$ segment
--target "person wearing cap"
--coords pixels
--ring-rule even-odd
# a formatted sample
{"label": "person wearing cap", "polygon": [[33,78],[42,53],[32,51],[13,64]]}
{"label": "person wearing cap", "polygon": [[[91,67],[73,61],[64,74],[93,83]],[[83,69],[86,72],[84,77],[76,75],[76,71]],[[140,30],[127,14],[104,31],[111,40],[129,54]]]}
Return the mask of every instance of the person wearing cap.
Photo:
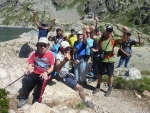
{"label": "person wearing cap", "polygon": [[49,28],[47,30],[46,26],[47,28],[47,25],[44,21],[41,25],[40,27],[40,25],[38,21],[37,22],[36,14],[37,13],[33,12],[34,18],[34,20],[39,30],[38,39],[39,41],[40,37],[46,37],[47,39],[48,32],[52,29],[54,25],[54,21],[57,20],[55,18],[53,19],[51,24]]}
{"label": "person wearing cap", "polygon": [[83,38],[83,33],[82,31],[78,31],[77,34],[77,40],[74,44],[74,74],[77,82],[84,87],[86,87],[86,83],[87,85],[86,80],[86,52],[87,40],[85,39],[86,37]]}
{"label": "person wearing cap", "polygon": [[130,60],[132,56],[132,47],[131,49],[132,46],[137,44],[141,44],[140,38],[141,40],[141,36],[139,33],[138,36],[139,41],[138,42],[133,39],[131,39],[131,34],[132,36],[131,32],[127,32],[127,41],[120,44],[121,55],[120,60],[118,66],[119,67],[121,67],[123,64],[124,62],[124,67],[129,68],[130,64]]}
{"label": "person wearing cap", "polygon": [[60,45],[61,42],[64,41],[66,36],[64,34],[61,28],[57,28],[56,31],[56,36],[52,36],[52,33],[48,38],[49,41],[54,41],[54,44],[56,44]]}
{"label": "person wearing cap", "polygon": [[86,104],[86,106],[90,108],[94,108],[94,107],[93,103],[90,102],[85,99],[84,90],[83,92],[83,87],[77,83],[77,82],[74,77],[75,76],[73,76],[70,74],[68,68],[69,70],[69,62],[71,58],[69,54],[68,53],[69,49],[70,51],[70,44],[66,41],[62,41],[60,44],[60,50],[56,56],[55,66],[55,70],[57,74],[58,77],[59,75],[59,80],[63,83],[70,87],[71,88],[77,91],[78,91],[79,95],[83,100]]}
{"label": "person wearing cap", "polygon": [[[53,53],[48,50],[48,49],[50,45],[48,42],[48,39],[45,37],[41,37],[36,45],[37,47],[37,51],[33,51],[29,57],[28,60],[28,65],[26,70],[24,74],[25,75],[23,79],[22,80],[22,92],[20,96],[18,105],[16,106],[19,108],[23,107],[28,100],[29,93],[37,86],[37,89],[33,96],[34,96],[33,99],[32,103],[37,102],[39,102],[39,104],[42,100],[42,95],[44,92],[45,86],[46,88],[47,83],[51,76],[51,72],[53,71],[54,67],[55,59]],[[33,68],[34,65],[34,70]]]}
{"label": "person wearing cap", "polygon": [[127,40],[127,29],[129,29],[125,26],[122,27],[123,33],[124,31],[122,38],[120,39],[115,39],[112,37],[113,27],[110,25],[109,25],[106,27],[106,31],[103,33],[101,38],[99,42],[99,52],[102,51],[104,51],[104,59],[99,59],[98,61],[98,65],[99,73],[98,78],[97,85],[94,91],[92,92],[95,94],[99,92],[100,90],[100,84],[102,81],[102,76],[104,75],[106,70],[107,70],[108,80],[108,89],[105,94],[106,98],[107,97],[111,94],[112,90],[113,78],[114,67],[114,63],[115,59],[114,58],[114,54],[112,53],[114,53],[113,49],[114,51],[114,46],[117,44],[124,42]]}
{"label": "person wearing cap", "polygon": [[[70,35],[66,35],[66,41],[68,41],[71,47],[70,46],[71,51],[70,49],[71,56],[71,60],[73,60],[73,50],[75,41],[77,41],[77,36],[75,30],[76,29],[71,29],[70,33],[71,31],[71,34]],[[72,64],[72,69],[71,71],[73,74],[74,70],[73,66]]]}

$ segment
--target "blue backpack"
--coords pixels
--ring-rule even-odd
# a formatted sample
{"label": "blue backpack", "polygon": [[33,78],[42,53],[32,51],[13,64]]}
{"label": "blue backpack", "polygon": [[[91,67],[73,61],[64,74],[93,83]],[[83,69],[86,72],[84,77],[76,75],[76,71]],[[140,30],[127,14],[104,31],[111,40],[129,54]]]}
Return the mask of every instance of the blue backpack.
{"label": "blue backpack", "polygon": [[[54,55],[55,58],[56,56],[56,55],[58,52],[60,48],[60,44],[54,44],[50,49],[51,53],[52,51]],[[52,76],[55,77],[56,75],[55,69],[52,73]]]}

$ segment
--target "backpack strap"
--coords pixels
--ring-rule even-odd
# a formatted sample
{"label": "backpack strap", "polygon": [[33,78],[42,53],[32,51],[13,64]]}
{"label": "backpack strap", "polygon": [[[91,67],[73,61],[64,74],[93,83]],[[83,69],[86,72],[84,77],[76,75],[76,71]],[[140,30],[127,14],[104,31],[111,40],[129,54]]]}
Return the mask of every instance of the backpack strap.
{"label": "backpack strap", "polygon": [[[109,38],[112,44],[112,50],[114,50],[115,45],[115,41],[112,35],[111,34],[110,38]],[[105,58],[109,58],[115,55],[113,54],[108,54],[110,55],[106,55]],[[103,37],[102,37],[99,42],[100,46],[101,45],[103,41]],[[108,43],[109,43],[109,42],[108,41]]]}

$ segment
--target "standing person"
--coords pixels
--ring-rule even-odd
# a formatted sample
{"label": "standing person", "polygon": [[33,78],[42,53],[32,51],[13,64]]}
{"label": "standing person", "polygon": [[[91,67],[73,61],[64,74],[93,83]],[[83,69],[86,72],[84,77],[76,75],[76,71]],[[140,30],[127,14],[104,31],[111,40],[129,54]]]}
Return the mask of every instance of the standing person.
{"label": "standing person", "polygon": [[93,40],[93,45],[91,50],[92,54],[92,60],[93,62],[92,69],[89,74],[94,77],[92,78],[94,79],[89,79],[93,81],[97,79],[98,77],[98,72],[99,74],[98,67],[98,61],[96,57],[98,53],[98,44],[101,37],[101,33],[100,28],[96,27],[98,26],[98,17],[95,17],[96,23],[95,27],[95,31],[92,30],[94,30],[92,26],[91,25],[90,29],[92,33],[91,32],[91,37],[94,41]]}
{"label": "standing person", "polygon": [[[77,40],[77,36],[75,32],[75,29],[71,29],[70,33],[71,31],[71,34],[67,36],[66,37],[66,42],[67,40],[70,44],[71,48],[70,47],[71,51],[70,52],[71,56],[71,60],[73,60],[73,52],[74,44]],[[71,72],[74,73],[74,70],[73,65],[72,63],[72,68]]]}
{"label": "standing person", "polygon": [[60,45],[61,42],[64,41],[66,36],[64,34],[61,28],[57,28],[56,31],[56,36],[53,36],[51,34],[48,38],[48,40],[53,41],[55,42],[53,43]]}
{"label": "standing person", "polygon": [[94,107],[93,103],[90,102],[85,99],[84,91],[82,86],[78,84],[73,76],[69,74],[68,67],[69,69],[69,62],[71,58],[70,57],[68,54],[68,52],[70,48],[70,46],[68,42],[66,41],[62,41],[64,42],[61,42],[60,46],[60,50],[58,54],[56,55],[55,70],[58,76],[62,78],[60,78],[61,82],[62,82],[71,88],[77,91],[78,91],[79,95],[85,103],[87,107],[91,108],[95,108]]}
{"label": "standing person", "polygon": [[102,81],[102,77],[105,73],[105,69],[107,70],[108,80],[108,89],[105,94],[106,97],[110,95],[112,90],[113,78],[114,67],[114,63],[115,59],[114,61],[113,49],[116,44],[124,42],[127,40],[127,27],[123,26],[122,29],[124,33],[123,32],[123,37],[120,39],[114,40],[113,36],[112,38],[113,27],[110,25],[106,27],[106,31],[107,32],[103,33],[101,40],[100,38],[99,46],[99,50],[103,50],[105,49],[104,55],[104,59],[100,61],[99,59],[99,63],[98,65],[99,73],[96,89],[95,87],[95,90],[93,92],[94,94],[100,91],[100,84]]}
{"label": "standing person", "polygon": [[118,66],[119,67],[121,67],[125,61],[124,67],[129,68],[130,64],[130,60],[132,56],[132,47],[131,49],[132,45],[138,44],[141,44],[140,38],[141,40],[141,36],[139,33],[138,36],[139,41],[137,43],[135,40],[131,39],[131,35],[133,35],[129,32],[127,32],[127,41],[120,44],[121,55],[120,60]]}
{"label": "standing person", "polygon": [[[42,95],[44,92],[45,86],[46,88],[47,83],[51,76],[51,72],[52,72],[54,68],[54,64],[55,60],[53,53],[48,50],[49,46],[48,39],[44,37],[41,37],[36,45],[37,47],[37,51],[32,52],[28,59],[28,63],[29,63],[25,72],[25,75],[23,79],[22,80],[22,92],[20,96],[19,102],[17,106],[19,108],[23,107],[27,101],[28,99],[29,94],[37,85],[37,89],[36,91],[32,102],[41,102],[42,100]],[[32,72],[32,67],[34,64],[34,69]]]}
{"label": "standing person", "polygon": [[54,25],[54,23],[56,19],[55,18],[53,19],[51,24],[49,28],[47,30],[46,26],[47,28],[47,24],[43,22],[41,26],[40,25],[36,17],[36,13],[34,12],[33,11],[34,19],[34,20],[39,30],[38,39],[39,41],[40,37],[46,37],[47,38],[48,33],[52,28]]}
{"label": "standing person", "polygon": [[86,53],[87,39],[86,41],[85,36],[83,39],[83,34],[80,30],[77,34],[77,40],[74,45],[74,71],[75,77],[77,82],[83,85],[84,84],[86,84]]}

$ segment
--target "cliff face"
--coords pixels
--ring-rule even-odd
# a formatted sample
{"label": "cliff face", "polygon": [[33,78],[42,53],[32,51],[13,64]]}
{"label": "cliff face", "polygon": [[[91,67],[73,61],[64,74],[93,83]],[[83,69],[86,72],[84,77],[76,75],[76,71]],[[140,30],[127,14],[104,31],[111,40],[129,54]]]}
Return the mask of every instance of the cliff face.
{"label": "cliff face", "polygon": [[[80,1],[70,0],[46,0],[42,1],[38,0],[2,0],[0,3],[0,23],[1,25],[22,26],[28,27],[35,26],[33,19],[32,11],[36,11],[37,13],[39,22],[45,21],[50,24],[51,19],[55,16],[59,22],[59,25],[65,22],[65,23],[69,22],[69,24],[74,22],[75,23],[78,21],[80,21],[78,13],[81,15],[84,11],[84,13],[87,14],[91,12],[98,16],[100,18],[100,22],[110,23],[115,24],[120,24],[125,25],[138,30],[146,34],[150,35],[150,5],[150,0],[84,0]],[[62,20],[61,22],[58,20]]]}

